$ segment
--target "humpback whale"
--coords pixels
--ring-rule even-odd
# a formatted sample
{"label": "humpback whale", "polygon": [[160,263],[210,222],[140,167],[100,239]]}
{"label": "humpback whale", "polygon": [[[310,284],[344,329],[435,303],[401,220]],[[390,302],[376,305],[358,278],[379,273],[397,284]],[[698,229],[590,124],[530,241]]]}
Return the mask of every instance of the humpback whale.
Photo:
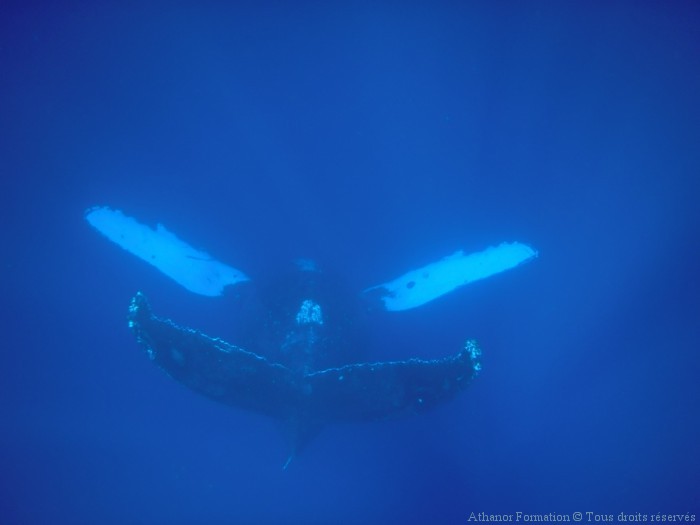
{"label": "humpback whale", "polygon": [[[282,421],[290,433],[290,450],[286,466],[325,425],[342,421],[374,421],[424,412],[454,397],[468,386],[481,370],[481,349],[471,338],[455,353],[439,359],[408,358],[404,360],[379,362],[354,360],[348,329],[341,329],[350,314],[334,300],[325,276],[310,260],[301,260],[282,286],[261,299],[268,312],[258,329],[266,343],[244,348],[154,315],[145,294],[138,292],[129,305],[128,326],[152,361],[174,379],[206,397],[234,407],[255,411]],[[94,228],[124,249],[151,264],[190,291],[207,296],[219,296],[226,287],[250,281],[246,274],[213,258],[207,253],[193,248],[161,225],[153,229],[116,210],[105,207],[95,207],[86,211],[85,218]],[[418,307],[469,283],[515,267],[537,256],[537,252],[529,246],[517,242],[503,244],[469,255],[459,252],[382,284],[365,289],[358,296],[387,311],[400,311]]]}

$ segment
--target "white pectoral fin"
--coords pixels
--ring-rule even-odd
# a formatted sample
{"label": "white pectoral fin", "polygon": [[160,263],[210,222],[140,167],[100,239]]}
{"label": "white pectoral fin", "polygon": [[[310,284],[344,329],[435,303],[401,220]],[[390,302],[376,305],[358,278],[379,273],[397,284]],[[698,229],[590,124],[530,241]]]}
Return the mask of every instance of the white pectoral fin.
{"label": "white pectoral fin", "polygon": [[379,298],[386,310],[393,311],[406,310],[420,306],[471,282],[485,278],[515,267],[538,256],[537,251],[524,244],[513,242],[491,247],[479,252],[466,255],[461,251],[418,269],[411,271],[392,281],[366,289],[363,293]]}
{"label": "white pectoral fin", "polygon": [[190,246],[160,224],[154,229],[141,223],[117,210],[106,207],[94,207],[86,211],[85,218],[91,226],[124,249],[152,265],[190,291],[207,296],[217,296],[222,294],[224,287],[248,280],[247,276],[239,271],[214,259],[208,254]]}

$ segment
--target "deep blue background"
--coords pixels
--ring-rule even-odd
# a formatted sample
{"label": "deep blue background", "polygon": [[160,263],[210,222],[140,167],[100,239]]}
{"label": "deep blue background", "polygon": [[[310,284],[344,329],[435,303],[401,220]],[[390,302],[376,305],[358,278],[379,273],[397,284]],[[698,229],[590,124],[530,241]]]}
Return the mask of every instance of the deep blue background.
{"label": "deep blue background", "polygon": [[[466,523],[469,512],[700,512],[700,420],[699,416],[700,328],[699,234],[700,12],[694,2],[622,3],[436,3],[419,8],[407,3],[211,2],[199,7],[54,7],[5,7],[0,22],[0,130],[2,289],[0,392],[0,523]],[[284,438],[272,421],[199,398],[157,370],[135,344],[124,323],[128,301],[135,291],[144,290],[158,313],[234,341],[240,307],[233,298],[198,298],[95,233],[82,218],[91,205],[110,205],[153,225],[159,220],[185,239],[256,278],[299,256],[312,257],[344,277],[347,288],[358,291],[463,248],[470,252],[511,239],[532,244],[541,252],[536,262],[466,288],[416,311],[379,315],[370,323],[371,353],[375,358],[440,357],[455,352],[466,337],[478,338],[484,350],[484,373],[460,398],[428,415],[394,422],[330,427],[284,472]]]}

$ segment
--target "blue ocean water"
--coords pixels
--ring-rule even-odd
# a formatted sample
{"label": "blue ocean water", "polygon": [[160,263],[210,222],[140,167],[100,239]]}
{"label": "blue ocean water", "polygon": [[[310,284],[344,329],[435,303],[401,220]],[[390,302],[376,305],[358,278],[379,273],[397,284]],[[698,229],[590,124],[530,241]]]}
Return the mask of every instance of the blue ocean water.
{"label": "blue ocean water", "polygon": [[[700,355],[700,282],[698,275],[700,132],[700,11],[695,3],[430,3],[209,2],[198,5],[5,6],[0,21],[0,157],[2,161],[2,362],[0,372],[0,524],[467,523],[472,514],[583,514],[584,523],[621,513],[700,515]],[[484,372],[465,393],[433,412],[405,420],[328,427],[287,470],[285,438],[275,421],[214,403],[174,382],[150,363],[125,326],[129,299],[140,289],[159,314],[235,342],[243,307],[233,295],[215,299],[194,295],[98,235],[82,218],[85,208],[109,205],[150,224],[159,223],[254,278],[274,276],[288,261],[308,256],[340,277],[339,290],[359,291],[447,255],[516,240],[538,248],[538,260],[410,311],[373,316],[362,352],[378,359],[437,358],[457,352],[466,338],[477,338],[483,349]]]}

